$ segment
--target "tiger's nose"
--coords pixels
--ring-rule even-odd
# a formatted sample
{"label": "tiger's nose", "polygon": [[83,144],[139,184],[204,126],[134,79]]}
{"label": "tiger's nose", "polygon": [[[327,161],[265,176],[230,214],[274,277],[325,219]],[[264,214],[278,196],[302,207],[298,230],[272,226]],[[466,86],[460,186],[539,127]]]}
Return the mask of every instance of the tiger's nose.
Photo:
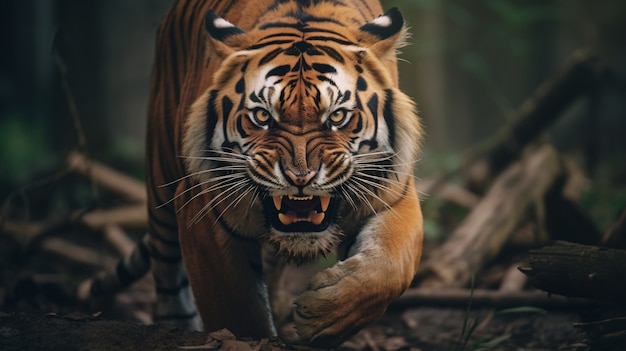
{"label": "tiger's nose", "polygon": [[293,184],[300,187],[305,186],[312,180],[317,173],[316,171],[310,171],[306,173],[294,173],[293,171],[289,170],[285,170],[285,174],[291,182]]}

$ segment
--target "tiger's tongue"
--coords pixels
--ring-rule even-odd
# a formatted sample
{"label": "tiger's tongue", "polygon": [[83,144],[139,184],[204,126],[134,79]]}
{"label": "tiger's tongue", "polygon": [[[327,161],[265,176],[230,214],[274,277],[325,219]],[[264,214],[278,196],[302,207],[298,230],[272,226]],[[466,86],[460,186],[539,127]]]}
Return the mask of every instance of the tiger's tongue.
{"label": "tiger's tongue", "polygon": [[[278,213],[278,218],[282,224],[289,225],[298,222],[309,222],[315,225],[320,225],[323,221],[325,217],[325,212],[330,201],[329,197],[312,197],[305,199],[301,199],[284,196],[276,196],[272,198],[277,211],[283,211]],[[322,212],[318,212],[321,207]]]}
{"label": "tiger's tongue", "polygon": [[292,211],[285,213],[278,213],[278,217],[282,224],[286,225],[290,225],[297,222],[310,222],[316,225],[320,225],[325,217],[325,213],[322,212],[318,213],[313,211],[309,212],[308,217],[302,217]]}

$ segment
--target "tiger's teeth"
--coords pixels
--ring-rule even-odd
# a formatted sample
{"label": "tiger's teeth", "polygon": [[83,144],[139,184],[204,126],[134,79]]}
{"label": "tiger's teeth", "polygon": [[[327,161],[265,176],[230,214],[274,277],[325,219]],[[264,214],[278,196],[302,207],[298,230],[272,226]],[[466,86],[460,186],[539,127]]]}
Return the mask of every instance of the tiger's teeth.
{"label": "tiger's teeth", "polygon": [[276,210],[280,211],[282,206],[282,196],[273,196],[273,202],[276,209]]}
{"label": "tiger's teeth", "polygon": [[278,216],[279,219],[282,224],[286,225],[290,225],[292,222],[291,217],[285,214],[281,213],[279,213]]}
{"label": "tiger's teeth", "polygon": [[330,201],[330,197],[326,196],[320,196],[320,198],[321,208],[322,212],[326,212],[326,211],[328,208]]}
{"label": "tiger's teeth", "polygon": [[321,212],[320,213],[316,213],[310,216],[309,218],[312,224],[313,223],[315,225],[319,225],[321,224],[325,217],[325,213]]}
{"label": "tiger's teeth", "polygon": [[312,200],[313,198],[313,196],[312,195],[304,196],[300,196],[288,195],[288,199],[293,200],[298,200],[302,201],[307,200]]}

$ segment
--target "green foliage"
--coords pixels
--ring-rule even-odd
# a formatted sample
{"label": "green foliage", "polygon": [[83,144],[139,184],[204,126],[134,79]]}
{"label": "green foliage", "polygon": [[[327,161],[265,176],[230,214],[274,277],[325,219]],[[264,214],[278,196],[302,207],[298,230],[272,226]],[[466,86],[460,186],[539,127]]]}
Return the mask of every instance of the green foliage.
{"label": "green foliage", "polygon": [[59,161],[51,151],[47,141],[48,132],[43,122],[29,123],[27,119],[20,115],[15,114],[0,117],[0,180],[4,184],[17,184],[26,181],[34,170],[41,170],[54,164]]}
{"label": "green foliage", "polygon": [[[472,274],[470,282],[470,296],[464,318],[461,331],[455,345],[450,347],[449,350],[454,351],[484,351],[492,349],[498,346],[512,337],[508,334],[486,338],[477,338],[474,334],[477,328],[483,320],[479,315],[470,321],[470,317],[472,310],[472,303],[475,286],[475,276]],[[547,314],[546,310],[531,306],[521,306],[497,311],[496,315],[512,314],[517,313],[530,313]]]}
{"label": "green foliage", "polygon": [[617,219],[623,209],[626,208],[626,185],[613,182],[607,177],[597,177],[598,180],[591,186],[585,189],[582,194],[580,201],[582,207],[592,218],[602,231],[607,230]]}

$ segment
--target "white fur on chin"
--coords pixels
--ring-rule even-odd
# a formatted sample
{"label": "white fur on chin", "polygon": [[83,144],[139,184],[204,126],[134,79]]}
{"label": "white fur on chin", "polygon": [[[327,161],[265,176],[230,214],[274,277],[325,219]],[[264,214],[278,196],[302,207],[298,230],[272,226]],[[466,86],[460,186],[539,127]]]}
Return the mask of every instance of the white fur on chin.
{"label": "white fur on chin", "polygon": [[335,247],[339,242],[343,233],[337,225],[332,225],[322,232],[282,232],[272,228],[266,236],[266,240],[277,247],[277,254],[299,264],[308,262],[317,258],[321,255],[324,256],[332,252]]}

